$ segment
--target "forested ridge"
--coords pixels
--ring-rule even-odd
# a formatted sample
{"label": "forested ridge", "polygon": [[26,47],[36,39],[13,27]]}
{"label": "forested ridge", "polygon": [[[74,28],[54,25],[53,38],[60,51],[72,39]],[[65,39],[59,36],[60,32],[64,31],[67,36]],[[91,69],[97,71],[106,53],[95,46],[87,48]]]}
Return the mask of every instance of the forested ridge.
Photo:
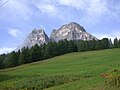
{"label": "forested ridge", "polygon": [[113,44],[111,40],[112,39],[104,38],[100,40],[95,41],[97,40],[86,41],[80,40],[71,40],[69,41],[65,39],[66,40],[62,40],[58,42],[50,42],[47,44],[46,44],[39,46],[37,44],[31,48],[29,49],[27,46],[25,49],[25,47],[20,50],[11,52],[12,53],[5,54],[1,54],[0,57],[0,69],[8,68],[10,67],[14,67],[19,65],[33,62],[40,61],[50,58],[61,55],[68,53],[77,52],[89,51],[98,50],[113,48],[120,48],[120,40],[119,40],[116,38],[115,37]]}

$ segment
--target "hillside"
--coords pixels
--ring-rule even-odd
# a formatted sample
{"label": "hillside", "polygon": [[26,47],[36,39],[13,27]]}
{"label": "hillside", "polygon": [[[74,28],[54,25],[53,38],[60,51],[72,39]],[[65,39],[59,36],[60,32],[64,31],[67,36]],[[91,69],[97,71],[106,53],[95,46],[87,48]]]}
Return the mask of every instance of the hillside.
{"label": "hillside", "polygon": [[0,70],[0,90],[5,90],[9,88],[9,90],[19,89],[32,90],[38,90],[42,89],[49,90],[116,90],[118,89],[114,87],[110,87],[105,84],[105,78],[101,77],[101,75],[114,69],[120,69],[120,49],[110,49],[106,50],[94,51],[83,52],[79,52],[67,54],[60,56],[55,57],[47,60],[42,61],[29,64],[22,65],[14,68],[11,68]]}

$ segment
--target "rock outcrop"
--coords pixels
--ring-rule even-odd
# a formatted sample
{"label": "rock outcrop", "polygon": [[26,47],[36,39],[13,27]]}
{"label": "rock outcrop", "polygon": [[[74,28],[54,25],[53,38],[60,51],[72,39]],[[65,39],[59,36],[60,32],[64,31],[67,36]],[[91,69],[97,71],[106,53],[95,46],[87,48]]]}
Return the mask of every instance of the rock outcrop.
{"label": "rock outcrop", "polygon": [[49,38],[46,33],[45,33],[43,29],[37,29],[39,30],[35,29],[27,36],[27,37],[24,42],[20,47],[21,48],[25,47],[29,47],[30,48],[36,44],[38,44],[40,47],[41,44],[48,43],[49,42]]}
{"label": "rock outcrop", "polygon": [[70,22],[72,23],[66,24],[64,25],[57,30],[55,28],[52,32],[50,38],[52,41],[58,42],[60,40],[65,40],[63,39],[72,40],[89,40],[87,41],[92,40],[94,39],[97,40],[97,38],[86,32],[87,31],[83,28],[85,27],[83,27],[78,24],[74,22]]}
{"label": "rock outcrop", "polygon": [[58,42],[60,40],[65,40],[63,39],[72,40],[86,40],[90,41],[88,40],[94,40],[92,39],[98,40],[97,38],[86,32],[87,31],[83,28],[85,27],[80,26],[78,23],[72,22],[68,24],[66,24],[64,25],[59,28],[58,30],[54,29],[51,34],[50,39],[49,38],[46,33],[45,33],[43,29],[34,29],[27,37],[24,42],[18,49],[23,49],[21,48],[26,47],[30,48],[36,44],[38,44],[40,46],[42,44],[46,43],[46,44],[50,41]]}

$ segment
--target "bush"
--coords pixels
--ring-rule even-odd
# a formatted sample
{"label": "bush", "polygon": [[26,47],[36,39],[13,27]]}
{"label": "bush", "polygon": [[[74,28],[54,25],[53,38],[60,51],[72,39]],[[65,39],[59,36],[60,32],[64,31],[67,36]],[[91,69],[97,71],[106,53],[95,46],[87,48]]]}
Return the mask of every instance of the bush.
{"label": "bush", "polygon": [[106,79],[106,84],[110,86],[114,86],[118,88],[120,88],[120,70],[114,69],[112,71],[107,73],[101,74],[102,77]]}

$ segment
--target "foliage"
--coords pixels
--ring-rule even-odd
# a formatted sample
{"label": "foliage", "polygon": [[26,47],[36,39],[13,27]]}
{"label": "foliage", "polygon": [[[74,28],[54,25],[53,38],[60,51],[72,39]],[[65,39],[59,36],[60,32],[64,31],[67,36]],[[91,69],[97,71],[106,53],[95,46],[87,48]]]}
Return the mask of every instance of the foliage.
{"label": "foliage", "polygon": [[[56,43],[57,42],[50,42],[47,44],[46,44],[39,46],[37,44],[31,48],[25,47],[20,50],[16,51],[16,52],[14,51],[8,54],[0,55],[0,69],[11,67],[17,66],[23,64],[39,61],[41,61],[45,59],[51,58],[56,56],[61,55],[68,53],[77,52],[77,51],[81,52],[86,51],[99,50],[111,48],[113,47],[112,41],[107,38],[103,38],[103,39],[97,41],[93,39],[93,40],[88,41],[78,40],[71,40],[69,41],[65,39],[66,40],[62,40]],[[120,47],[120,40],[118,40],[117,37],[114,41],[114,48],[116,48]]]}
{"label": "foliage", "polygon": [[101,76],[105,78],[106,80],[106,84],[112,87],[113,86],[117,87],[118,89],[120,86],[120,70],[116,69],[113,69],[113,70],[107,73],[102,74]]}

